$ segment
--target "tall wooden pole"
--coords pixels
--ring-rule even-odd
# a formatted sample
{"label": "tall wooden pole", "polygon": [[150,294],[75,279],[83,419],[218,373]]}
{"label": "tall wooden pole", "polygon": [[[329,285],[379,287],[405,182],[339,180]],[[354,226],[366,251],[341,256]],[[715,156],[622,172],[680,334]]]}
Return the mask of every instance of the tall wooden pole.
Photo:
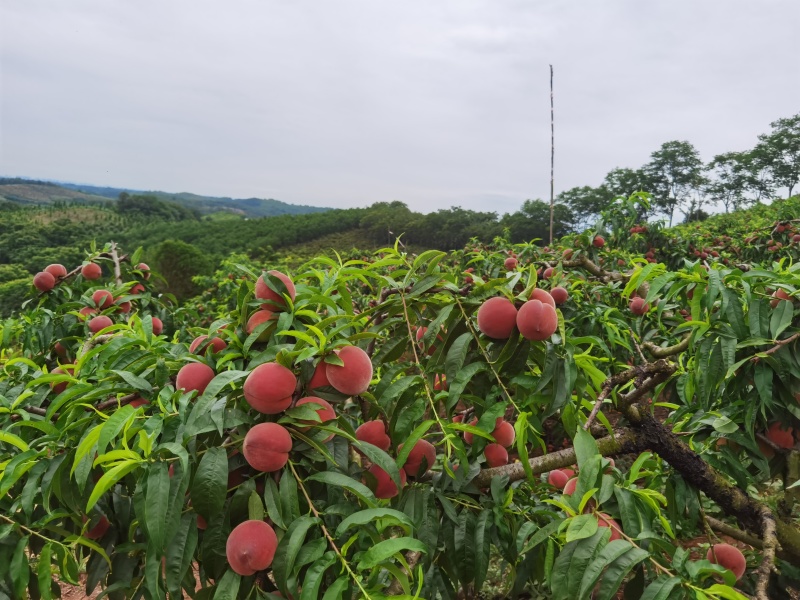
{"label": "tall wooden pole", "polygon": [[550,92],[551,114],[551,166],[550,189],[550,245],[553,245],[554,212],[554,118],[553,73],[553,67],[551,63],[550,68]]}

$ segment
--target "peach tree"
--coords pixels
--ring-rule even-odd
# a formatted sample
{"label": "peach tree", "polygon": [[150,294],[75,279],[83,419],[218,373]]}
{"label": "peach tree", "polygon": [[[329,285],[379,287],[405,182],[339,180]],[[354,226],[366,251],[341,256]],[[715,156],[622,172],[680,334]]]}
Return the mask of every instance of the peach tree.
{"label": "peach tree", "polygon": [[[57,580],[103,587],[109,597],[289,598],[476,598],[489,584],[499,596],[565,598],[631,598],[765,598],[798,580],[800,533],[794,525],[795,480],[800,477],[794,434],[800,388],[794,296],[800,280],[789,260],[734,266],[687,256],[680,269],[631,253],[625,233],[631,228],[622,209],[591,231],[556,248],[508,244],[502,238],[449,254],[435,250],[412,256],[395,246],[361,259],[318,257],[289,272],[231,261],[208,294],[182,306],[149,288],[149,268],[112,245],[88,254],[86,264],[38,278],[20,315],[3,323],[0,386],[0,593],[10,598],[58,596]],[[700,536],[705,544],[699,553],[681,542]],[[731,537],[757,548],[742,555]]]}

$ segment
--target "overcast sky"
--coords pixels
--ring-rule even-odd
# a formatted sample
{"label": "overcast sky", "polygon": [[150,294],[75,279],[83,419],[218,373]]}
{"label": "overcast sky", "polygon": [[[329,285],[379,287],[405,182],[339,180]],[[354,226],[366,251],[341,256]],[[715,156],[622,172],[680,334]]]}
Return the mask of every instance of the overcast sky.
{"label": "overcast sky", "polygon": [[800,112],[800,1],[796,0],[328,0],[0,0],[0,174],[123,187],[238,197],[274,198],[293,203],[336,207],[365,206],[377,201],[401,200],[423,212],[454,206],[502,213],[517,210],[525,198],[549,198],[550,152],[549,63],[555,68],[556,192],[580,185],[598,185],[610,168],[641,166],[664,141],[691,140],[706,161],[721,152],[751,148],[773,120]]}

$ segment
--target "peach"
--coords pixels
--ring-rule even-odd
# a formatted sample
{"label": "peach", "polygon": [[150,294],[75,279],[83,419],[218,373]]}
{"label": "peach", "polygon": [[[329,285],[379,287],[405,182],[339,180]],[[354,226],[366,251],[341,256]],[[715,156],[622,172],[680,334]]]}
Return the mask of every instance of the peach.
{"label": "peach", "polygon": [[126,314],[130,313],[132,307],[131,302],[127,301],[118,304],[118,308],[119,312]]}
{"label": "peach", "polygon": [[88,323],[88,328],[92,333],[96,333],[104,329],[113,325],[113,321],[107,316],[96,316],[91,319]]}
{"label": "peach", "polygon": [[545,279],[550,279],[552,276],[554,272],[554,268],[552,267],[548,267],[543,271],[542,276]]}
{"label": "peach", "polygon": [[89,539],[93,540],[97,540],[102,538],[110,527],[110,522],[106,516],[102,515],[97,524],[93,527],[84,533],[83,536]]}
{"label": "peach", "polygon": [[208,335],[201,335],[193,340],[189,347],[189,351],[192,353],[206,354],[210,348],[212,353],[216,353],[220,352],[227,347],[227,343],[219,337],[215,337],[208,341]]}
{"label": "peach", "polygon": [[385,425],[383,421],[379,420],[366,421],[356,429],[356,438],[361,441],[369,443],[385,451],[389,449],[391,441],[385,430]]}
{"label": "peach", "polygon": [[548,475],[548,483],[554,487],[563,490],[570,478],[565,472],[564,470],[552,470]]}
{"label": "peach", "polygon": [[192,362],[183,366],[178,372],[176,379],[176,388],[185,392],[198,391],[198,396],[202,395],[208,385],[215,376],[214,370],[205,363],[196,362]]}
{"label": "peach", "polygon": [[[505,447],[510,447],[515,442],[515,432],[513,426],[509,423],[505,421],[501,417],[496,419],[495,429],[490,433],[497,443]],[[465,441],[469,444],[473,444],[473,434],[465,431],[464,436]],[[473,418],[469,425],[477,426],[478,418]]]}
{"label": "peach", "polygon": [[142,262],[136,265],[134,269],[141,271],[144,279],[149,280],[151,276],[150,268],[147,264]]}
{"label": "peach", "polygon": [[241,523],[231,531],[226,543],[226,556],[231,569],[238,574],[244,576],[249,576],[268,568],[272,563],[278,543],[277,537],[273,529],[268,523],[258,520],[249,520]]}
{"label": "peach", "polygon": [[772,294],[772,299],[770,302],[770,306],[775,309],[781,301],[790,301],[792,296],[784,290],[779,288]]}
{"label": "peach", "polygon": [[323,359],[316,366],[313,374],[307,385],[309,390],[321,387],[328,387],[331,385],[326,373],[326,364]]}
{"label": "peach", "polygon": [[163,330],[163,323],[160,319],[156,317],[152,317],[152,331],[154,335],[160,335]]}
{"label": "peach", "polygon": [[59,342],[55,342],[57,343],[54,346],[54,350],[57,355],[62,358],[66,358],[68,354],[68,351],[66,347]]}
{"label": "peach", "polygon": [[102,275],[102,268],[97,263],[90,262],[83,266],[81,270],[81,273],[84,278],[88,280],[94,280],[99,279]]}
{"label": "peach", "polygon": [[484,452],[488,466],[491,467],[499,467],[508,464],[509,457],[506,449],[501,445],[497,443],[491,443],[485,447]]}
{"label": "peach", "polygon": [[249,405],[259,412],[266,414],[278,414],[290,406],[297,383],[297,379],[291,370],[277,363],[269,362],[255,367],[250,373],[244,383],[244,396]]}
{"label": "peach", "polygon": [[516,320],[517,326],[521,334],[527,339],[533,341],[543,341],[549,339],[558,328],[558,317],[554,308],[548,304],[545,304],[538,300],[529,300],[519,309]]}
{"label": "peach", "polygon": [[97,309],[93,308],[90,306],[85,306],[77,312],[81,315],[82,315],[81,321],[85,321],[87,316],[97,313]]}
{"label": "peach", "polygon": [[504,264],[504,266],[508,271],[516,269],[518,264],[518,260],[514,257],[510,257],[505,259]]}
{"label": "peach", "polygon": [[141,406],[148,405],[151,403],[146,399],[139,397],[138,397],[129,402],[130,406],[134,407],[132,408],[137,408]]}
{"label": "peach", "polygon": [[57,280],[60,278],[66,277],[67,273],[67,269],[61,264],[55,263],[47,266],[43,271],[50,273]]}
{"label": "peach", "polygon": [[435,374],[434,381],[434,385],[433,387],[434,391],[440,391],[447,390],[448,387],[445,375]]}
{"label": "peach", "polygon": [[[262,300],[265,300],[264,307],[271,310],[285,308],[286,302],[283,296],[275,292],[266,284],[262,275],[258,279],[255,286],[255,297]],[[275,270],[270,270],[268,273],[280,279],[285,285],[289,298],[294,301],[296,294],[296,289],[290,277],[285,274]]]}
{"label": "peach", "polygon": [[[436,458],[436,451],[434,446],[429,442],[423,439],[419,439],[415,444],[408,456],[403,469],[408,476],[416,476],[422,467],[423,472],[429,470],[434,465]],[[402,449],[403,445],[398,446],[398,452]]]}
{"label": "peach", "polygon": [[737,580],[741,579],[746,569],[746,560],[742,552],[736,547],[726,543],[720,543],[712,546],[707,553],[707,560],[714,564],[718,564],[733,572]]}
{"label": "peach", "polygon": [[326,375],[332,387],[343,394],[351,396],[361,394],[368,389],[373,373],[373,366],[369,355],[358,346],[345,346],[336,351],[337,356],[344,362],[343,366],[335,365],[326,363]]}
{"label": "peach", "polygon": [[[64,364],[52,370],[49,374],[70,374],[74,369],[74,365],[68,364]],[[68,382],[65,381],[58,383],[51,382],[50,385],[51,388],[55,394],[59,394],[65,390],[68,385]]]}
{"label": "peach", "polygon": [[541,288],[534,288],[529,296],[529,300],[538,300],[545,304],[548,304],[554,308],[556,307],[556,303],[554,298],[552,294]]}
{"label": "peach", "polygon": [[[253,313],[248,320],[246,324],[246,331],[248,335],[252,334],[255,329],[260,325],[268,321],[273,320],[275,313],[269,310],[262,309]],[[270,335],[265,331],[258,336],[257,341],[266,341]]]}
{"label": "peach", "polygon": [[774,422],[765,433],[766,437],[775,444],[780,447],[786,449],[794,448],[795,442],[793,435],[793,428],[789,426],[784,427],[780,422]]}
{"label": "peach", "polygon": [[578,481],[578,477],[573,477],[566,482],[563,489],[563,494],[571,496],[575,492],[577,485]]}
{"label": "peach", "polygon": [[[415,337],[421,349],[424,349],[424,345],[423,338],[428,328],[426,327],[415,327]],[[436,350],[436,346],[431,343],[429,347],[426,352],[429,356],[434,354]],[[442,339],[441,335],[437,333],[437,340],[441,341]]]}
{"label": "peach", "polygon": [[515,440],[515,431],[512,424],[502,419],[498,419],[492,435],[497,443],[504,447],[508,447],[512,446]]}
{"label": "peach", "polygon": [[477,323],[479,330],[488,337],[495,339],[508,339],[512,334],[516,325],[517,315],[517,310],[513,303],[508,299],[504,297],[494,297],[485,301],[480,307],[477,312]]}
{"label": "peach", "polygon": [[556,305],[560,305],[566,303],[569,298],[569,292],[565,288],[558,286],[551,289],[550,294]]}
{"label": "peach", "polygon": [[647,313],[650,309],[650,305],[642,298],[637,296],[630,301],[629,308],[635,315],[641,316]]}
{"label": "peach", "polygon": [[609,527],[611,530],[610,542],[622,538],[621,534],[622,530],[620,525],[606,513],[600,512],[596,513],[598,520],[598,527]]}
{"label": "peach", "polygon": [[114,299],[113,295],[109,290],[100,289],[95,291],[92,295],[92,301],[95,306],[102,310],[111,307],[114,303]]}
{"label": "peach", "polygon": [[[334,408],[326,401],[320,398],[312,396],[310,396],[299,399],[295,406],[297,406],[308,404],[320,405],[316,409],[317,414],[320,418],[320,423],[325,423],[336,419],[336,414]],[[315,421],[302,421],[309,424],[309,427],[297,427],[301,431],[306,431],[318,423]],[[330,439],[334,436],[332,434],[326,439]]]}
{"label": "peach", "polygon": [[36,289],[42,292],[48,292],[52,290],[55,285],[55,277],[49,272],[44,271],[36,274],[33,279],[33,284]]}
{"label": "peach", "polygon": [[596,236],[593,240],[593,246],[597,248],[602,248],[605,244],[605,239],[601,236]]}
{"label": "peach", "polygon": [[564,260],[570,260],[573,256],[573,249],[568,248],[563,251],[563,252],[562,256]]}
{"label": "peach", "polygon": [[147,291],[146,290],[145,286],[140,283],[137,283],[133,286],[132,286],[129,292],[130,294],[137,295],[145,291]]}
{"label": "peach", "polygon": [[[395,497],[399,492],[398,488],[387,472],[377,465],[373,464],[369,469],[369,473],[373,475],[376,481],[376,486],[374,492],[375,496],[380,499],[389,499]],[[401,469],[399,473],[400,475],[401,486],[405,486],[407,480],[405,470]]]}
{"label": "peach", "polygon": [[288,460],[289,454],[292,448],[292,440],[288,431],[282,426],[276,423],[267,422],[258,424],[249,429],[245,436],[242,448],[243,455],[250,466],[259,471],[266,472],[274,472],[284,467]]}

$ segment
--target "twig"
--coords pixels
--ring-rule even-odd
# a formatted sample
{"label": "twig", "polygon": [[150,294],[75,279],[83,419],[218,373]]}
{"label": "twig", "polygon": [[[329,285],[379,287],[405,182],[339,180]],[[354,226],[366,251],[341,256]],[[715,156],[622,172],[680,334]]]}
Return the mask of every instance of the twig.
{"label": "twig", "polygon": [[769,355],[773,354],[779,350],[785,345],[789,344],[794,341],[800,338],[800,332],[797,332],[789,337],[780,341],[776,342],[774,346],[765,351],[758,353],[751,358],[751,362],[757,362],[764,355]]}

